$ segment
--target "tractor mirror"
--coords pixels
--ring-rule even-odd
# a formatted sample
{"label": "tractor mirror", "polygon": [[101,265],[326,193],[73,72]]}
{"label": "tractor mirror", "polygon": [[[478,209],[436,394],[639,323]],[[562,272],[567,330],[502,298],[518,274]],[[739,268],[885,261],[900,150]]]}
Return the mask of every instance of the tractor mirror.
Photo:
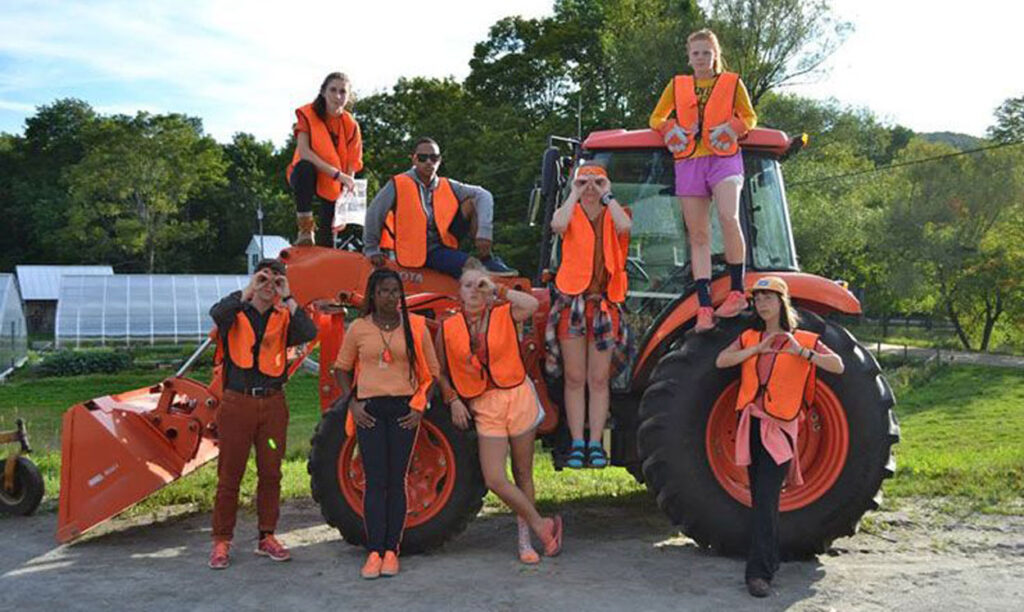
{"label": "tractor mirror", "polygon": [[531,191],[527,216],[527,220],[530,227],[535,227],[537,224],[537,216],[542,207],[542,192],[540,187],[534,187]]}

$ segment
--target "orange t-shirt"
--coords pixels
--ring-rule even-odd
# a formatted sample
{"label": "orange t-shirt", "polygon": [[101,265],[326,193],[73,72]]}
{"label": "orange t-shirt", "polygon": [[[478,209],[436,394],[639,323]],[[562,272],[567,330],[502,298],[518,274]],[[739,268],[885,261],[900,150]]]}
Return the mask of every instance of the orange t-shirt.
{"label": "orange t-shirt", "polygon": [[599,295],[603,294],[607,287],[608,279],[607,271],[605,267],[603,241],[604,217],[607,213],[607,208],[603,208],[596,218],[590,220],[591,225],[595,236],[595,243],[592,279],[590,284],[583,294],[587,295]]}
{"label": "orange t-shirt", "polygon": [[[410,367],[402,323],[394,331],[384,332],[366,316],[352,322],[348,329],[334,365],[335,370],[352,371],[359,364],[356,382],[358,399],[385,396],[410,396],[415,394],[417,387],[415,380],[410,378]],[[422,344],[430,374],[437,378],[440,370],[437,356],[429,334],[425,329]],[[389,349],[391,360],[382,368],[382,358],[385,348]]]}

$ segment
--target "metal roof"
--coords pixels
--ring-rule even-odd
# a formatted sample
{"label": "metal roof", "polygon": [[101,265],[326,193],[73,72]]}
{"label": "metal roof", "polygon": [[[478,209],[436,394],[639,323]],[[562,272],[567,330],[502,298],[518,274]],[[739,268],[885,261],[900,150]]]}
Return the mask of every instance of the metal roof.
{"label": "metal roof", "polygon": [[111,266],[71,266],[49,265],[18,265],[15,269],[23,301],[48,300],[56,301],[59,295],[62,275],[78,275],[109,276],[114,274]]}
{"label": "metal roof", "polygon": [[[262,258],[277,258],[281,250],[291,247],[291,243],[284,237],[277,235],[263,235],[263,251],[261,255]],[[259,247],[261,235],[253,235],[246,249],[246,254],[260,253]]]}

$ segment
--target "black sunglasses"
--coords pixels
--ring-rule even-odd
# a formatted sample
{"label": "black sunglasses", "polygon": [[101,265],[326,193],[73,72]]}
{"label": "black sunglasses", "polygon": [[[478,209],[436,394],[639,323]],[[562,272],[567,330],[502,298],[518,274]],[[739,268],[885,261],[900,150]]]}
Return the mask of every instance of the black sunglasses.
{"label": "black sunglasses", "polygon": [[416,153],[415,156],[417,160],[422,163],[428,160],[435,162],[439,161],[441,158],[441,154],[436,154]]}

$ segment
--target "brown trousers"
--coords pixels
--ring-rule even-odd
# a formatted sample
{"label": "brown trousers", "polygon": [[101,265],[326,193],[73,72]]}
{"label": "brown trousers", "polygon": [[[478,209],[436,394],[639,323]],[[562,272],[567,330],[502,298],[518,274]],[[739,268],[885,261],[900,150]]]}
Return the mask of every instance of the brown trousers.
{"label": "brown trousers", "polygon": [[259,531],[274,532],[279,516],[281,465],[285,453],[289,414],[284,392],[268,397],[252,397],[225,389],[217,418],[219,442],[218,479],[213,515],[212,535],[215,540],[232,540],[236,520],[240,483],[245,472],[250,450],[255,445],[258,482],[256,500]]}

